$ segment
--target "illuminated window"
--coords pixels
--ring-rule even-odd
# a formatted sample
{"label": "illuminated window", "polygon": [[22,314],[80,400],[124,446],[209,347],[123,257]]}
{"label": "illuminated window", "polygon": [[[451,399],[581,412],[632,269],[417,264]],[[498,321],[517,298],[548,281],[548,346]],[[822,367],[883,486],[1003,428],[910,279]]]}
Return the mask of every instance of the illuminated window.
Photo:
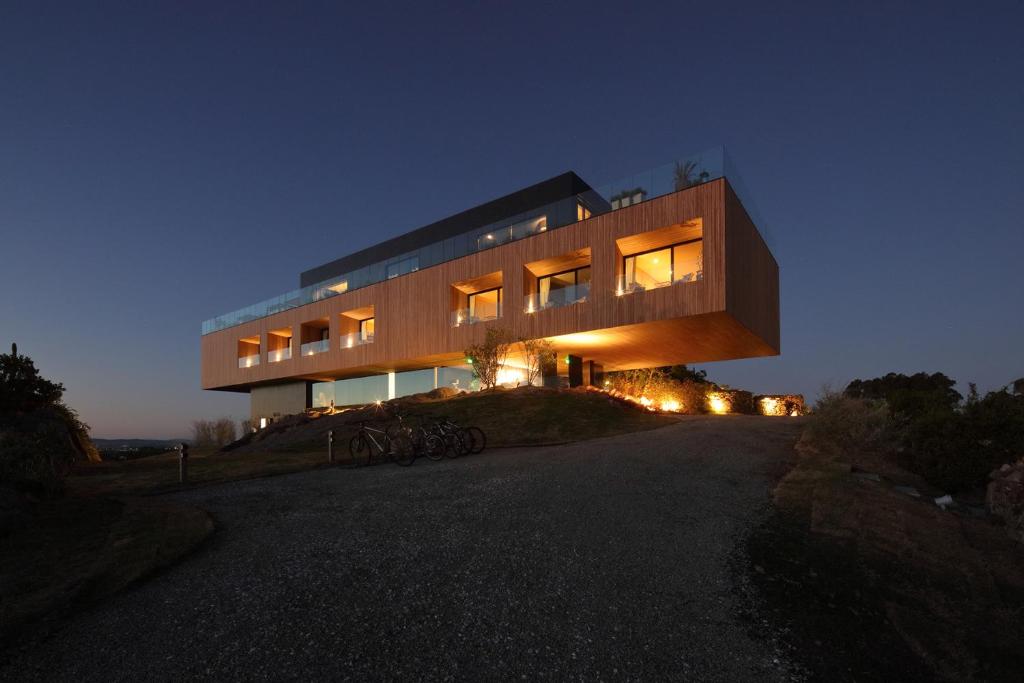
{"label": "illuminated window", "polygon": [[475,293],[469,295],[468,299],[469,309],[469,315],[471,320],[490,320],[495,319],[501,316],[501,305],[502,287],[496,288]]}
{"label": "illuminated window", "polygon": [[537,278],[537,284],[538,303],[540,308],[569,305],[586,299],[589,293],[591,271],[589,266]]}
{"label": "illuminated window", "polygon": [[697,239],[638,254],[631,255],[624,258],[625,281],[627,288],[650,289],[677,283],[689,282],[703,279],[702,249],[702,239]]}
{"label": "illuminated window", "polygon": [[359,321],[359,337],[361,342],[368,342],[373,340],[375,327],[375,318],[370,318]]}
{"label": "illuminated window", "polygon": [[348,280],[344,280],[335,284],[328,286],[328,289],[337,293],[345,293],[348,289]]}
{"label": "illuminated window", "polygon": [[591,217],[591,212],[586,206],[581,203],[577,203],[577,220],[580,221],[585,220]]}

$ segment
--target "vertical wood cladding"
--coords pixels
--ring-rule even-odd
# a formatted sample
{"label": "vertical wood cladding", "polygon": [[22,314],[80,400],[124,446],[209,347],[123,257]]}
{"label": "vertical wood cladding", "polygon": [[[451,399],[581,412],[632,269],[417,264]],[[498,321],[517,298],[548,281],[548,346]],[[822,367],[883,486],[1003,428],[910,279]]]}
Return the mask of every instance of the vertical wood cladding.
{"label": "vertical wood cladding", "polygon": [[[506,326],[523,338],[556,337],[589,331],[621,329],[625,349],[644,348],[638,359],[690,362],[772,354],[778,350],[778,272],[774,260],[725,180],[717,180],[343,294],[203,336],[201,342],[203,388],[245,389],[249,385],[295,379],[333,379],[389,370],[401,370],[457,360],[468,346],[482,339],[488,326]],[[700,218],[703,226],[704,280],[616,297],[615,284],[621,261],[615,240],[680,224]],[[524,264],[559,257],[589,248],[592,280],[588,302],[526,314],[523,296],[536,284]],[[331,348],[327,352],[267,365],[265,342],[262,346],[263,363],[252,368],[237,368],[238,340],[258,334],[265,341],[269,331],[288,327],[298,336],[302,324],[324,318],[331,322]],[[451,311],[461,299],[452,285],[501,272],[504,308],[501,320],[452,328]],[[376,337],[373,343],[342,349],[337,340],[344,331],[341,312],[372,306],[376,317]],[[634,364],[611,348],[582,354],[612,369]]]}

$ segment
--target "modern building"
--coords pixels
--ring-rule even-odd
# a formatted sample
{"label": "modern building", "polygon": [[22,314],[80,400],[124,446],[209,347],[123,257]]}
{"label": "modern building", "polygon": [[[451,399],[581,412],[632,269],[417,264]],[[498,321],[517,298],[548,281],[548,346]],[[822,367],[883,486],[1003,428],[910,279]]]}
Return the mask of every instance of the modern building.
{"label": "modern building", "polygon": [[[558,366],[545,369],[545,383],[600,384],[604,371],[775,355],[780,351],[778,266],[737,190],[741,185],[721,149],[691,157],[603,188],[592,187],[572,171],[301,273],[299,290],[205,322],[201,342],[202,388],[251,393],[251,415],[256,425],[315,406],[366,403],[448,386],[471,390],[477,387],[464,350],[483,339],[487,327],[507,327],[517,338],[550,340],[559,352]],[[513,354],[498,381],[514,384],[525,381],[521,360]]]}

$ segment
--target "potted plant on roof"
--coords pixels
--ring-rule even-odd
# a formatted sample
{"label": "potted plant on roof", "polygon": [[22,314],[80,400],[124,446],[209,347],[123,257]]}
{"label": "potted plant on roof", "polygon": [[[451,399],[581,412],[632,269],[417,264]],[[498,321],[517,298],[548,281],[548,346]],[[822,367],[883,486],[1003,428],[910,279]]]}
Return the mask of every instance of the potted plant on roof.
{"label": "potted plant on roof", "polygon": [[632,189],[623,190],[611,196],[609,200],[613,209],[624,208],[634,204],[641,203],[646,197],[648,193],[643,187],[636,187]]}

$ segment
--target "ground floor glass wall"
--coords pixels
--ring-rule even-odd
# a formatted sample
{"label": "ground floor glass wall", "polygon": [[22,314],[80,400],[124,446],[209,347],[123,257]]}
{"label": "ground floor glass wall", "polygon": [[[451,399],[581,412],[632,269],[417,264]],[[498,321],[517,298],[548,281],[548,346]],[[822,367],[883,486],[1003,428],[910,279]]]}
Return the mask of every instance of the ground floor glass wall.
{"label": "ground floor glass wall", "polygon": [[467,366],[442,367],[325,382],[314,383],[312,389],[312,407],[361,405],[430,391],[439,387],[448,387],[463,391],[475,391],[479,389],[479,381],[475,379],[471,367]]}

